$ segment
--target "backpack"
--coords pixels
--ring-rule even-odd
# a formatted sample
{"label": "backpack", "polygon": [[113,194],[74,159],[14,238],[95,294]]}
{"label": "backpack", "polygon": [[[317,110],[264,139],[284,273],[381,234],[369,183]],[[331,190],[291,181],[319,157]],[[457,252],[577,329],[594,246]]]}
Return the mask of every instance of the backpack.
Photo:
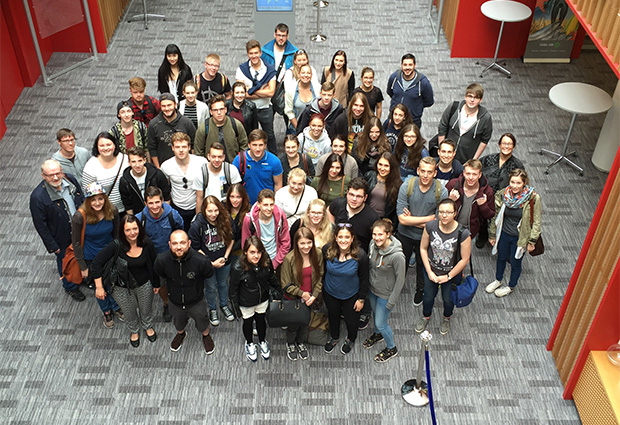
{"label": "backpack", "polygon": [[245,153],[245,151],[241,151],[243,152],[239,152],[239,168],[240,176],[243,182],[243,185],[245,185],[245,175],[247,163]]}
{"label": "backpack", "polygon": [[[197,93],[198,92],[202,98],[203,103],[208,101],[204,99],[204,95],[200,91],[200,79],[201,73],[199,73],[194,76],[194,81],[196,85],[197,89]],[[227,82],[227,77],[222,73],[220,73],[221,77],[221,81],[222,89],[224,89]]]}
{"label": "backpack", "polygon": [[[231,121],[232,126],[235,133],[236,138],[240,137],[239,136],[239,134],[236,122],[237,120],[231,117],[229,117]],[[206,118],[205,121],[205,138],[208,137],[209,126],[209,122],[208,124],[210,118]]]}
{"label": "backpack", "polygon": [[[225,179],[225,183],[223,187],[224,193],[227,193],[230,186],[231,186],[230,165],[228,162],[224,162],[223,167]],[[208,164],[204,164],[201,169],[202,173],[203,181],[203,196],[208,186],[209,177]]]}
{"label": "backpack", "polygon": [[[177,230],[175,224],[173,216],[173,212],[172,211],[168,214],[168,218],[170,225],[171,229],[176,230]],[[144,230],[145,228],[146,230],[146,218],[145,214],[142,214],[141,219],[141,224]]]}
{"label": "backpack", "polygon": [[[472,302],[479,284],[473,275],[473,268],[470,253],[470,267],[471,275],[465,277],[459,285],[452,283],[451,299],[455,307],[460,308],[468,306]],[[460,262],[460,242],[463,231],[462,225],[459,225],[458,229],[457,244],[457,258]]]}
{"label": "backpack", "polygon": [[[414,177],[409,179],[407,187],[407,199],[409,199],[413,193],[413,192],[416,180],[417,181],[418,177]],[[434,179],[435,185],[435,198],[437,203],[439,203],[441,196],[441,188],[442,190],[441,183],[436,179]]]}

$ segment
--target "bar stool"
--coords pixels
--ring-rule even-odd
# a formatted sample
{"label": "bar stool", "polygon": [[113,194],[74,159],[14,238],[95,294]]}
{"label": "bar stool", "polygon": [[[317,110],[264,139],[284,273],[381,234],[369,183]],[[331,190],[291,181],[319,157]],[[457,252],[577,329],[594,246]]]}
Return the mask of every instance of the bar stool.
{"label": "bar stool", "polygon": [[[157,18],[161,19],[165,21],[165,15],[153,14],[151,14],[147,13],[147,11],[146,0],[143,0],[143,13],[135,15],[128,19],[127,22],[131,22],[138,19],[144,19],[144,28],[148,30],[148,18]],[[129,9],[131,7],[128,7],[128,11]]]}

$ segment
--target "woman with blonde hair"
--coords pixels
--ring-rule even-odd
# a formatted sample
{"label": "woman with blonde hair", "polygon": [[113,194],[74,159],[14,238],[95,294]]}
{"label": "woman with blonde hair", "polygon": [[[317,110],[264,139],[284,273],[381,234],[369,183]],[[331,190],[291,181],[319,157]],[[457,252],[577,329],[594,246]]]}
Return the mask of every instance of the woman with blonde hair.
{"label": "woman with blonde hair", "polygon": [[321,248],[332,240],[334,231],[333,226],[328,217],[326,211],[326,204],[324,200],[320,199],[314,199],[309,204],[308,208],[301,218],[291,225],[291,240],[293,240],[295,235],[299,229],[305,227],[312,231],[314,238],[315,246],[320,249]]}

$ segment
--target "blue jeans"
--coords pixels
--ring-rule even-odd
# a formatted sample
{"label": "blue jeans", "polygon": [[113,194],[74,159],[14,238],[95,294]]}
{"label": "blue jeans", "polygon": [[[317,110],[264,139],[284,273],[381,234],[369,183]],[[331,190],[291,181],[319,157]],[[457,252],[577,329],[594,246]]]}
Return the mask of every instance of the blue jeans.
{"label": "blue jeans", "polygon": [[387,308],[387,300],[377,296],[373,293],[369,291],[368,297],[374,316],[374,320],[375,332],[381,333],[386,343],[386,347],[390,349],[395,347],[393,332],[388,324],[388,319],[392,310]]}
{"label": "blue jeans", "polygon": [[515,258],[515,253],[517,248],[518,236],[512,236],[508,235],[504,232],[502,232],[498,243],[496,270],[496,279],[500,282],[503,278],[507,262],[510,262],[511,266],[511,272],[509,284],[509,288],[514,288],[517,284],[522,271],[522,262],[523,256],[520,260]]}
{"label": "blue jeans", "polygon": [[[62,268],[62,262],[64,258],[65,254],[66,248],[60,248],[60,252],[57,254],[55,254],[57,263],[58,275],[62,277],[63,273]],[[78,289],[78,285],[74,283],[67,281],[67,279],[63,277],[62,280],[62,285],[65,291],[72,291]]]}
{"label": "blue jeans", "polygon": [[217,298],[219,293],[219,303],[220,307],[227,306],[228,304],[228,278],[231,266],[230,263],[220,268],[215,268],[213,276],[205,280],[205,289],[207,302],[210,310],[217,308]]}
{"label": "blue jeans", "polygon": [[431,282],[427,274],[426,269],[424,269],[424,284],[425,282],[423,300],[423,313],[424,317],[429,317],[431,316],[436,296],[441,288],[443,303],[443,313],[444,317],[449,318],[453,313],[454,305],[451,299],[452,283],[459,284],[463,278],[462,274],[459,274],[446,283],[440,285],[436,283]]}
{"label": "blue jeans", "polygon": [[103,313],[110,311],[116,311],[120,308],[119,307],[112,295],[106,291],[106,296],[103,301],[97,298],[96,299],[98,304],[101,309]]}

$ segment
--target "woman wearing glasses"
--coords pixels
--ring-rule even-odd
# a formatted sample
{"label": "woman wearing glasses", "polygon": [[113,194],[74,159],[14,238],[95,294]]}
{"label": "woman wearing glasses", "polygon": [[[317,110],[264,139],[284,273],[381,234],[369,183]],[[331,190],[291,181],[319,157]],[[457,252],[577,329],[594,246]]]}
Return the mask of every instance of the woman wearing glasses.
{"label": "woman wearing glasses", "polygon": [[334,230],[333,226],[328,217],[326,211],[326,203],[321,199],[315,199],[310,202],[306,211],[302,217],[290,226],[291,240],[293,240],[298,229],[305,227],[313,232],[315,246],[320,249],[331,241],[333,237]]}
{"label": "woman wearing glasses", "polygon": [[440,201],[437,211],[437,220],[430,221],[425,225],[420,246],[420,255],[424,268],[423,316],[414,328],[419,334],[425,330],[430,319],[436,295],[441,290],[443,302],[443,317],[440,328],[440,332],[443,336],[448,333],[450,328],[450,320],[453,313],[454,305],[451,299],[452,285],[457,285],[461,283],[463,277],[462,272],[469,261],[471,250],[471,240],[469,231],[461,226],[456,220],[456,203],[449,198]]}
{"label": "woman wearing glasses", "polygon": [[419,128],[416,124],[409,124],[403,127],[398,137],[394,153],[400,166],[401,179],[404,181],[410,176],[417,176],[417,168],[421,158],[429,156],[428,152],[424,146],[426,141],[421,136]]}
{"label": "woman wearing glasses", "polygon": [[338,343],[340,336],[341,315],[344,318],[347,330],[347,336],[340,350],[342,354],[349,354],[357,338],[359,318],[368,291],[369,281],[369,260],[365,251],[359,245],[350,223],[339,223],[334,237],[331,243],[323,248],[323,252],[325,267],[325,275],[323,289],[324,300],[328,311],[330,338],[324,347],[325,352],[331,353]]}

